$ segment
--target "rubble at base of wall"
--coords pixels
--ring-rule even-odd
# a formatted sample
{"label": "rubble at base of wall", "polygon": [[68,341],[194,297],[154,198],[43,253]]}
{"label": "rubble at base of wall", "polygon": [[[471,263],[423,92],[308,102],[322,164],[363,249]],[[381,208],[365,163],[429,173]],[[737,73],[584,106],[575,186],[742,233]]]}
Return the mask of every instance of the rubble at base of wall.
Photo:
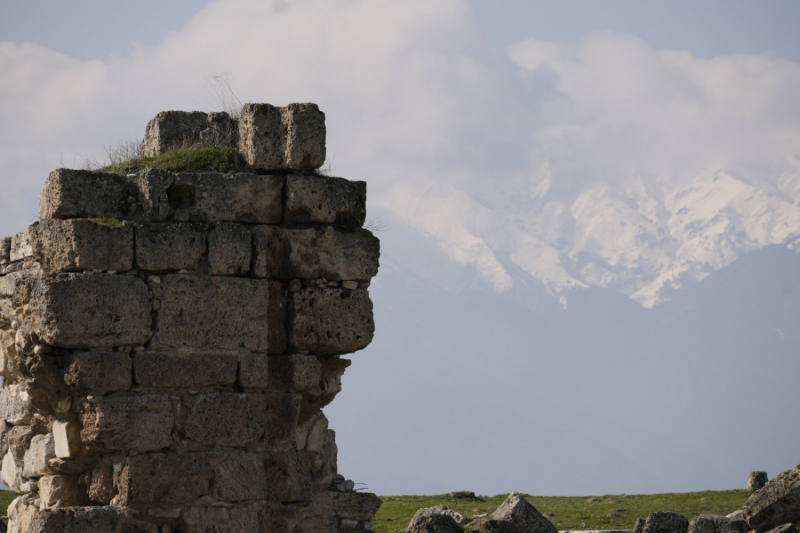
{"label": "rubble at base of wall", "polygon": [[[360,493],[338,472],[336,439],[322,410],[341,389],[342,375],[351,362],[341,356],[365,348],[375,335],[368,288],[378,269],[379,241],[364,228],[366,184],[307,173],[324,162],[324,116],[314,105],[247,108],[235,135],[229,117],[173,112],[158,115],[148,126],[147,150],[156,153],[203,135],[248,144],[252,161],[278,167],[256,174],[174,173],[153,169],[127,174],[59,169],[49,174],[40,197],[39,222],[0,243],[0,456],[3,482],[22,495],[9,507],[10,531],[15,533],[68,531],[149,532],[270,531],[333,532],[367,530],[381,502],[374,494]],[[271,134],[280,141],[280,156],[265,154]]]}

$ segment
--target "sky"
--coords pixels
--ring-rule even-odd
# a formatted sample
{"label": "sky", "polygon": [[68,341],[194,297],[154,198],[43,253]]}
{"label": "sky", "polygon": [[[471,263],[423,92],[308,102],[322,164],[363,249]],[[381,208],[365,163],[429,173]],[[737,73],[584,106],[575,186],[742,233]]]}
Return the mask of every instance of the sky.
{"label": "sky", "polygon": [[[141,138],[147,121],[162,109],[219,110],[207,83],[214,75],[226,72],[241,102],[316,101],[327,116],[329,165],[337,175],[368,181],[370,216],[383,226],[382,269],[373,287],[378,332],[374,345],[353,357],[340,398],[327,410],[339,442],[341,470],[382,494],[442,492],[462,488],[492,493],[516,490],[546,494],[679,491],[743,485],[748,470],[789,468],[799,461],[785,445],[739,443],[729,431],[708,421],[752,416],[783,444],[798,434],[780,434],[781,420],[797,403],[788,392],[769,392],[798,362],[780,358],[800,345],[789,331],[798,314],[794,299],[770,285],[793,286],[794,255],[775,251],[800,237],[800,69],[800,6],[796,1],[639,1],[290,0],[3,2],[0,33],[0,235],[11,235],[36,220],[37,195],[49,170],[102,160],[113,144]],[[755,373],[763,378],[762,414],[749,405],[717,403],[715,395],[731,396]],[[645,384],[655,371],[675,379],[661,397],[648,398]],[[766,364],[753,366],[757,340],[774,347]],[[730,297],[739,305],[784,310],[779,313],[733,313]],[[701,389],[727,368],[735,369],[724,383]],[[680,365],[663,366],[674,358],[694,370],[683,376]],[[419,444],[419,425],[429,428],[425,445]],[[547,409],[507,409],[516,402]],[[703,326],[696,329],[684,322],[691,315]],[[679,429],[704,440],[675,437]],[[761,337],[764,331],[780,331],[779,339]],[[620,321],[604,323],[609,308]],[[626,397],[624,390],[638,390],[644,397]],[[740,287],[745,285],[764,289],[754,295]],[[421,313],[420,301],[439,313]],[[470,420],[487,430],[469,430]]]}

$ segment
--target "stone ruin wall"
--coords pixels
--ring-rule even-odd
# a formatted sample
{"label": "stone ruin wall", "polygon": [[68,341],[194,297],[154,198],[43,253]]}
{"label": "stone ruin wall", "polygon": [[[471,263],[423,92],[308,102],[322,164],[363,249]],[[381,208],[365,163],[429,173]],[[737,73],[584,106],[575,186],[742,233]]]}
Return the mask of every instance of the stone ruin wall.
{"label": "stone ruin wall", "polygon": [[335,437],[322,410],[340,390],[340,377],[351,362],[339,356],[365,348],[373,337],[372,305],[366,288],[378,269],[379,241],[364,228],[366,184],[316,174],[325,157],[325,116],[312,103],[279,108],[264,104],[247,104],[238,123],[224,114],[166,112],[149,122],[142,155],[156,155],[174,147],[208,143],[237,145],[254,171],[239,174],[173,173],[153,169],[127,174],[60,169],[50,173],[40,197],[39,222],[15,236],[0,240],[0,412],[2,480],[21,494],[9,508],[10,532],[170,533],[175,532],[326,532],[367,530],[380,502],[375,495],[361,492],[337,472]]}

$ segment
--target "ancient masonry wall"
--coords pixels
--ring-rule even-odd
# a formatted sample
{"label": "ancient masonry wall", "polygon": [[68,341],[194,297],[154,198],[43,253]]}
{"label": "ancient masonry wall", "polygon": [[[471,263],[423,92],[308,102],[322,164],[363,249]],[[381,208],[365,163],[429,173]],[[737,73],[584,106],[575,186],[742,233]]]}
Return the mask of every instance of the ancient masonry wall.
{"label": "ancient masonry wall", "polygon": [[325,158],[325,117],[312,103],[281,108],[249,103],[237,123],[223,114],[162,112],[148,125],[142,151],[148,155],[207,141],[236,145],[256,171],[236,174],[176,173],[154,170],[123,174],[60,169],[50,173],[40,197],[39,222],[13,237],[0,240],[0,413],[2,480],[21,494],[10,507],[10,532],[34,532],[326,532],[367,530],[381,502],[372,494],[354,491],[354,484],[337,473],[335,437],[322,410],[340,390],[341,376],[351,362],[339,356],[365,348],[373,338],[372,304],[366,289],[378,268],[379,242],[363,225],[367,184],[315,174]]}

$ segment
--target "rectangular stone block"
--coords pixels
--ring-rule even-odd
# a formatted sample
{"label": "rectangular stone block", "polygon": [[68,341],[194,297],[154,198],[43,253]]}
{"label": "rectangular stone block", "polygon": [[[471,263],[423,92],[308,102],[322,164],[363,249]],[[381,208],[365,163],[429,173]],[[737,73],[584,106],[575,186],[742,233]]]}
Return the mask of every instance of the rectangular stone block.
{"label": "rectangular stone block", "polygon": [[205,227],[188,223],[157,223],[136,226],[136,267],[142,270],[157,271],[189,269],[194,270],[205,253],[207,232]]}
{"label": "rectangular stone block", "polygon": [[294,170],[309,170],[316,169],[322,166],[326,157],[326,135],[325,116],[314,103],[294,103],[281,110],[283,126],[286,132],[285,167]]}
{"label": "rectangular stone block", "polygon": [[63,459],[67,459],[76,457],[84,451],[85,447],[81,439],[79,426],[76,422],[58,421],[53,422],[52,431],[54,438],[54,445],[55,457]]}
{"label": "rectangular stone block", "polygon": [[225,386],[235,384],[238,362],[235,356],[229,355],[205,354],[177,354],[146,352],[141,352],[134,355],[133,362],[133,369],[136,383],[141,386],[164,388],[193,388],[211,386]]}
{"label": "rectangular stone block", "polygon": [[250,353],[246,353],[239,356],[239,363],[238,378],[239,386],[246,390],[251,389],[266,389],[269,384],[269,358],[266,354]]}
{"label": "rectangular stone block", "polygon": [[23,461],[23,476],[30,478],[35,477],[40,477],[45,475],[55,473],[50,469],[48,461],[55,457],[55,453],[54,440],[52,434],[46,434],[42,435],[36,435],[32,437],[29,448],[25,453]]}
{"label": "rectangular stone block", "polygon": [[260,500],[266,498],[266,480],[264,476],[264,462],[262,453],[244,452],[235,452],[214,466],[214,496],[220,500],[231,501]]}
{"label": "rectangular stone block", "polygon": [[337,177],[290,175],[286,181],[286,200],[284,218],[286,222],[324,224],[347,228],[356,228],[364,225],[366,214],[366,181],[352,181]]}
{"label": "rectangular stone block", "polygon": [[185,453],[148,453],[125,458],[120,465],[115,464],[115,484],[121,501],[137,504],[184,505],[191,503],[203,496],[211,494],[213,471],[203,453],[195,452]]}
{"label": "rectangular stone block", "polygon": [[338,517],[364,521],[370,521],[378,511],[382,502],[375,494],[362,492],[352,492],[346,493],[330,491],[321,491],[315,495],[314,503],[320,507],[329,510]]}
{"label": "rectangular stone block", "polygon": [[171,435],[174,422],[171,402],[167,394],[149,394],[147,395],[103,397],[97,399],[96,403],[86,402],[82,409],[82,424],[81,439],[90,449],[100,451],[121,451],[138,452],[155,451],[169,446],[172,441]]}
{"label": "rectangular stone block", "polygon": [[197,348],[232,350],[242,347],[249,351],[267,352],[269,346],[270,312],[270,286],[268,281],[244,279],[188,275],[168,275],[163,277],[161,302],[157,322],[158,326],[157,339],[160,345],[175,347],[185,346]]}
{"label": "rectangular stone block", "polygon": [[7,423],[14,425],[20,425],[29,424],[32,418],[31,405],[31,400],[26,390],[20,384],[4,382],[0,386],[0,418],[4,419]]}
{"label": "rectangular stone block", "polygon": [[133,261],[133,227],[114,221],[106,221],[82,219],[72,220],[42,220],[38,225],[31,228],[33,255],[45,272],[87,270],[100,270],[127,271],[131,270]]}
{"label": "rectangular stone block", "polygon": [[368,230],[358,229],[354,231],[344,232],[325,226],[320,226],[304,229],[289,229],[276,226],[258,226],[253,229],[255,258],[254,273],[257,277],[266,277],[288,281],[295,279],[313,279],[324,278],[330,281],[352,280],[367,281],[377,274],[379,257],[379,241]]}
{"label": "rectangular stone block", "polygon": [[143,281],[135,277],[101,274],[52,274],[38,277],[35,281],[30,302],[32,329],[41,340],[50,345],[71,348],[108,348],[116,346],[143,345],[151,336],[151,306],[149,290]]}
{"label": "rectangular stone block", "polygon": [[56,475],[48,475],[40,479],[38,483],[39,493],[42,509],[48,509],[80,506],[90,504],[84,488],[80,485],[78,476]]}
{"label": "rectangular stone block", "polygon": [[32,232],[36,227],[35,225],[24,231],[17,233],[11,238],[10,257],[11,262],[20,261],[33,256],[33,247]]}
{"label": "rectangular stone block", "polygon": [[314,476],[312,470],[313,459],[310,453],[295,451],[271,451],[265,453],[265,476],[267,480],[268,499],[281,502],[306,501],[311,499],[314,487]]}
{"label": "rectangular stone block", "polygon": [[10,254],[12,237],[2,237],[0,240],[0,265],[4,265],[10,262]]}
{"label": "rectangular stone block", "polygon": [[51,172],[46,181],[39,198],[39,218],[43,220],[50,219],[95,218],[129,219],[136,216],[138,209],[138,190],[134,181],[122,175],[113,173],[65,169],[61,168]]}
{"label": "rectangular stone block", "polygon": [[194,506],[183,512],[180,532],[185,533],[248,532],[268,531],[259,528],[258,506],[247,506],[230,508]]}
{"label": "rectangular stone block", "polygon": [[102,393],[124,391],[130,388],[132,380],[132,365],[131,358],[128,353],[116,352],[83,352],[71,354],[67,359],[64,371],[64,379],[67,384],[78,389],[83,389]]}
{"label": "rectangular stone block", "polygon": [[[9,517],[12,522],[28,526],[12,533],[87,533],[159,533],[159,526],[138,519],[136,511],[118,506],[74,507],[50,509],[40,511],[39,507],[32,504],[26,495],[16,499],[9,508]],[[26,500],[25,504],[20,505],[20,500]]]}
{"label": "rectangular stone block", "polygon": [[318,168],[324,163],[326,155],[326,138],[325,116],[315,104],[291,104],[283,109],[267,104],[250,104],[244,105],[239,123],[239,149],[249,164],[256,168],[268,170],[292,169],[297,170],[310,170]]}
{"label": "rectangular stone block", "polygon": [[246,447],[256,442],[265,433],[266,409],[264,395],[255,393],[220,392],[185,396],[183,404],[185,408],[184,434],[187,439],[200,444],[211,446]]}
{"label": "rectangular stone block", "polygon": [[347,290],[335,288],[326,288],[320,289],[309,287],[293,293],[290,298],[289,315],[289,344],[293,350],[319,355],[328,355],[349,353],[365,348],[372,340],[374,333],[372,303],[367,292],[362,290]]}
{"label": "rectangular stone block", "polygon": [[252,240],[250,232],[247,227],[232,223],[219,223],[209,232],[208,247],[209,275],[245,275],[250,271],[252,248]]}
{"label": "rectangular stone block", "polygon": [[178,149],[188,149],[200,142],[200,132],[208,128],[208,117],[207,113],[196,111],[192,112],[178,111],[166,111],[158,113],[147,125],[145,135],[141,143],[140,152],[143,157],[154,157]]}

